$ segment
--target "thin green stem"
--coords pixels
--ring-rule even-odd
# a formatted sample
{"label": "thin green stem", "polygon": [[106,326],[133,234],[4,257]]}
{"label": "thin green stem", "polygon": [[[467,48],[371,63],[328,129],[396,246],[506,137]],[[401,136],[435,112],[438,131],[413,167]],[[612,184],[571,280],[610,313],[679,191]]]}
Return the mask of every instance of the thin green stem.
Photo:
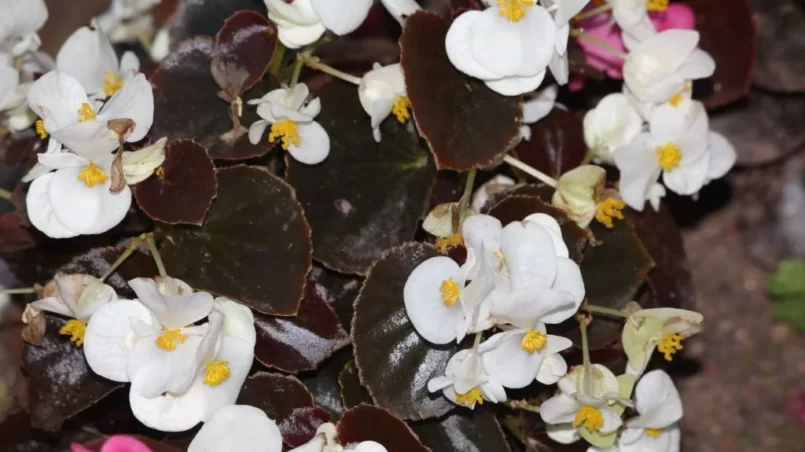
{"label": "thin green stem", "polygon": [[504,403],[514,409],[532,412],[533,413],[540,413],[540,407],[529,403],[524,400],[510,400]]}
{"label": "thin green stem", "polygon": [[576,20],[584,20],[606,12],[612,9],[612,6],[608,3],[602,5],[585,12],[577,14],[574,18]]}
{"label": "thin green stem", "polygon": [[474,343],[473,348],[477,348],[480,344],[483,338],[483,333],[481,332],[477,333],[474,339]]}
{"label": "thin green stem", "polygon": [[528,174],[549,186],[555,188],[557,187],[557,181],[544,173],[509,155],[505,155],[503,159],[506,163]]}
{"label": "thin green stem", "polygon": [[571,32],[571,35],[577,37],[578,39],[586,41],[591,43],[610,53],[623,59],[627,59],[628,54],[614,47],[602,40],[594,36],[584,33],[582,29],[576,29]]}
{"label": "thin green stem", "polygon": [[592,395],[592,369],[590,359],[590,353],[587,330],[587,318],[583,315],[579,315],[577,318],[579,325],[581,335],[584,373],[584,393],[588,395]]}
{"label": "thin green stem", "polygon": [[305,63],[308,67],[315,69],[356,85],[360,85],[361,81],[361,78],[336,69],[328,65],[322,63],[317,59],[319,58],[307,57]]}
{"label": "thin green stem", "polygon": [[616,317],[628,318],[630,315],[620,310],[599,306],[587,304],[586,306],[586,310],[591,313],[596,313],[608,315]]}
{"label": "thin green stem", "polygon": [[459,202],[458,208],[459,216],[458,225],[454,224],[453,233],[459,233],[461,223],[463,223],[465,217],[465,213],[469,205],[471,199],[475,181],[477,174],[477,169],[473,169],[468,172],[464,190]]}
{"label": "thin green stem", "polygon": [[160,254],[154,240],[153,233],[148,233],[145,238],[152,256],[158,269],[159,274],[162,278],[167,277],[166,270]]}
{"label": "thin green stem", "polygon": [[308,50],[297,55],[297,59],[295,63],[294,69],[289,85],[292,89],[298,82],[301,74],[301,71],[305,63],[305,60],[310,54]]}
{"label": "thin green stem", "polygon": [[281,43],[277,43],[277,46],[271,62],[270,71],[273,74],[278,77],[280,72],[286,51],[286,47]]}
{"label": "thin green stem", "polygon": [[28,288],[6,289],[0,289],[0,294],[6,294],[10,295],[19,294],[35,294],[39,288],[36,287],[26,287]]}
{"label": "thin green stem", "polygon": [[0,188],[0,198],[2,198],[11,201],[12,196],[12,192],[2,188]]}
{"label": "thin green stem", "polygon": [[110,277],[122,263],[136,251],[142,242],[142,239],[136,238],[132,239],[129,245],[126,249],[111,266],[108,270],[100,279],[101,283]]}

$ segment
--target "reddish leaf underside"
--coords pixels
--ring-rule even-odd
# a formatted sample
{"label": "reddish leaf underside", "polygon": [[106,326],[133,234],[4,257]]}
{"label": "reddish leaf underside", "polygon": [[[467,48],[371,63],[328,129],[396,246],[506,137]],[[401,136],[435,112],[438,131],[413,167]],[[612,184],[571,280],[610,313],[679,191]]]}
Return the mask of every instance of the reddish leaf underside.
{"label": "reddish leaf underside", "polygon": [[360,405],[347,411],[343,416],[337,426],[337,441],[343,444],[351,444],[366,441],[374,441],[382,445],[390,452],[427,452],[428,450],[419,440],[415,433],[401,420],[395,417],[388,411],[379,407],[368,405]]}
{"label": "reddish leaf underside", "polygon": [[212,75],[218,84],[233,100],[255,85],[266,73],[273,57],[278,41],[277,27],[263,15],[252,11],[238,11],[229,18],[216,36],[216,44],[212,54],[211,71]]}
{"label": "reddish leaf underside", "polygon": [[584,140],[583,122],[577,114],[557,108],[553,108],[549,115],[533,124],[529,125],[531,132],[530,140],[523,140],[515,147],[514,154],[522,161],[531,166],[556,178],[568,171],[581,165],[587,152],[587,147]]}

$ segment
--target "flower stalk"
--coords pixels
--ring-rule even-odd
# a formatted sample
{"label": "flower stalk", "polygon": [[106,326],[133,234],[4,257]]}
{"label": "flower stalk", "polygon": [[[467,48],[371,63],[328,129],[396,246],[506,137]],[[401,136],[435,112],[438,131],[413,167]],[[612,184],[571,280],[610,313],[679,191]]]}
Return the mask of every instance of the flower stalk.
{"label": "flower stalk", "polygon": [[555,179],[540,171],[509,155],[505,155],[503,159],[506,163],[530,175],[540,181],[551,187],[556,188],[558,184]]}
{"label": "flower stalk", "polygon": [[345,81],[359,86],[361,82],[361,78],[339,70],[320,62],[319,58],[304,54],[301,54],[299,58],[302,60],[304,64],[313,69],[315,69]]}
{"label": "flower stalk", "polygon": [[587,304],[585,305],[586,309],[589,313],[595,313],[624,318],[628,318],[629,316],[628,314],[620,310],[599,306]]}
{"label": "flower stalk", "polygon": [[128,246],[124,251],[101,278],[99,278],[102,283],[115,272],[118,268],[121,265],[137,250],[142,243],[142,237],[138,238],[135,238],[131,240]]}
{"label": "flower stalk", "polygon": [[157,247],[155,243],[153,233],[149,233],[144,237],[147,243],[150,251],[157,267],[160,276],[164,278],[168,276],[162,259]]}
{"label": "flower stalk", "polygon": [[571,36],[575,37],[581,40],[587,41],[616,56],[625,60],[628,56],[628,54],[614,47],[602,40],[592,35],[586,33],[580,28],[571,30]]}

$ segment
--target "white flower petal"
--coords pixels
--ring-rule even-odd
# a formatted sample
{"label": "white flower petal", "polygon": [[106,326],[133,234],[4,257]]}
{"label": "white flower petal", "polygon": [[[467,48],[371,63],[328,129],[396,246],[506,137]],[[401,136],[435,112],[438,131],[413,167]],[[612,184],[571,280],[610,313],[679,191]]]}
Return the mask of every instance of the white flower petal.
{"label": "white flower petal", "polygon": [[630,144],[617,148],[613,155],[616,164],[621,173],[619,188],[622,199],[635,210],[642,211],[650,188],[656,181],[662,172],[657,159],[655,150],[649,143],[649,134],[639,134]]}
{"label": "white flower petal", "polygon": [[134,52],[128,51],[122,55],[118,72],[125,76],[130,74],[133,72],[138,72],[140,69],[140,62],[138,58]]}
{"label": "white flower petal", "polygon": [[86,93],[78,80],[68,74],[57,71],[51,71],[41,77],[32,85],[27,96],[28,106],[43,119],[46,130],[51,133],[56,130],[71,126],[79,122],[79,110],[83,104],[89,102]]}
{"label": "white flower petal", "polygon": [[52,170],[56,170],[68,168],[83,167],[88,165],[89,161],[80,156],[67,152],[62,153],[45,153],[37,155],[39,163],[47,167]]}
{"label": "white flower petal", "polygon": [[189,430],[203,420],[207,401],[204,393],[189,390],[180,396],[167,395],[151,398],[145,398],[134,391],[130,391],[129,398],[130,407],[136,419],[148,427],[165,432],[179,432]]}
{"label": "white flower petal", "polygon": [[208,316],[212,310],[214,302],[212,295],[204,292],[198,292],[188,295],[163,295],[158,289],[157,283],[153,279],[143,278],[137,278],[129,281],[129,285],[137,295],[139,300],[153,312],[162,326],[168,329],[177,329],[186,327]]}
{"label": "white flower petal", "polygon": [[663,181],[667,187],[669,189],[680,195],[691,195],[697,193],[705,183],[707,176],[709,159],[706,155],[701,157],[695,162],[690,163],[686,166],[681,166],[669,171],[664,171],[663,176]]}
{"label": "white flower petal", "polygon": [[64,43],[56,56],[56,64],[58,69],[76,78],[89,94],[95,94],[103,91],[106,73],[118,74],[118,60],[116,54],[108,37],[100,28],[99,23],[93,22],[94,30],[87,26],[77,29]]}
{"label": "white flower petal", "polygon": [[381,2],[391,15],[402,25],[405,17],[411,15],[417,11],[421,10],[421,8],[415,0],[381,0]]}
{"label": "white flower petal", "polygon": [[716,67],[716,63],[710,54],[700,49],[695,49],[679,69],[678,73],[682,78],[694,80],[705,78],[712,76]]}
{"label": "white flower petal", "polygon": [[[27,0],[23,1],[13,0],[0,0],[0,11],[4,11],[0,19],[0,43],[15,38],[30,39],[30,35],[34,35],[44,24],[48,17],[48,13],[47,8],[43,0]],[[23,47],[15,50],[14,54],[19,54],[30,49]]]}
{"label": "white flower petal", "polygon": [[47,297],[30,303],[30,305],[37,310],[51,312],[69,317],[73,317],[73,312],[68,307],[68,306],[56,297]]}
{"label": "white flower petal", "polygon": [[324,128],[316,122],[312,122],[307,124],[297,124],[297,128],[300,141],[299,147],[292,143],[289,146],[288,151],[297,161],[304,164],[313,165],[320,163],[326,159],[330,151],[330,139]]}
{"label": "white flower petal", "polygon": [[558,92],[558,85],[554,85],[542,90],[538,95],[524,101],[523,106],[523,122],[527,124],[533,124],[547,116],[554,107]]}
{"label": "white flower petal", "polygon": [[735,149],[729,141],[722,135],[716,132],[709,132],[709,161],[707,175],[707,179],[717,179],[723,177],[735,164],[737,157]]}
{"label": "white flower petal", "polygon": [[85,334],[83,348],[88,363],[93,372],[107,379],[120,382],[128,382],[128,361],[130,353],[136,342],[136,337],[131,329],[132,320],[138,320],[144,322],[150,322],[150,313],[143,305],[136,301],[126,300],[116,300],[102,306],[89,320]]}
{"label": "white flower petal", "polygon": [[700,34],[694,30],[670,29],[659,33],[649,38],[642,42],[634,49],[630,53],[629,58],[649,55],[655,57],[666,72],[670,72],[678,70],[686,61],[695,49],[699,41]]}
{"label": "white flower petal", "polygon": [[596,154],[600,158],[609,163],[612,161],[612,152],[619,147],[630,143],[642,130],[643,120],[638,112],[634,108],[626,95],[617,93],[605,96],[598,104],[595,109],[589,111],[584,118],[584,130],[585,142]]}
{"label": "white flower petal", "polygon": [[540,368],[536,378],[537,381],[544,385],[551,385],[555,384],[563,377],[567,374],[568,367],[566,361],[557,352],[544,357],[542,365]]}
{"label": "white flower petal", "polygon": [[540,407],[540,415],[544,422],[548,424],[559,424],[572,422],[575,418],[576,414],[582,405],[575,399],[564,394],[559,394],[542,403]]}
{"label": "white flower petal", "polygon": [[101,109],[98,117],[106,120],[122,118],[127,118],[134,121],[134,128],[126,138],[126,142],[137,142],[144,138],[153,124],[154,110],[154,102],[152,86],[143,73],[127,78],[123,87],[114,94]]}
{"label": "white flower petal", "polygon": [[530,353],[521,346],[526,334],[525,330],[515,330],[493,335],[489,340],[496,339],[496,346],[492,349],[481,354],[485,372],[498,381],[505,387],[515,389],[526,387],[535,380],[541,366],[544,356],[541,351]]}
{"label": "white flower petal", "polygon": [[129,357],[128,366],[129,379],[132,383],[131,390],[146,398],[156,397],[166,392],[177,394],[186,391],[194,380],[197,368],[200,364],[197,360],[197,352],[202,339],[198,336],[190,336],[182,342],[176,341],[176,348],[171,351],[164,350],[157,345],[155,336],[141,338],[133,348]]}
{"label": "white flower petal", "polygon": [[565,258],[569,257],[569,251],[562,237],[562,231],[557,221],[549,215],[540,213],[532,214],[523,219],[523,222],[526,227],[538,227],[549,234],[552,240],[554,247],[554,251],[557,257],[561,257]]}
{"label": "white flower petal", "polygon": [[557,272],[553,241],[548,231],[528,228],[522,222],[514,222],[503,228],[501,244],[501,248],[504,255],[511,279],[513,293],[527,291],[539,290],[541,288],[550,288],[555,280]]}
{"label": "white flower petal", "polygon": [[[325,26],[319,22],[309,25],[296,25],[278,19],[274,21],[278,24],[278,30],[279,38],[283,45],[290,49],[296,49],[303,47],[316,41],[323,35],[326,30]],[[283,0],[277,0],[275,1],[283,2]]]}
{"label": "white flower petal", "polygon": [[488,68],[480,64],[472,52],[470,48],[474,25],[482,13],[479,11],[467,11],[457,17],[451,25],[448,31],[445,41],[445,45],[449,60],[460,71],[468,75],[484,80],[491,80],[501,78],[501,74],[494,68]]}
{"label": "white flower petal", "polygon": [[655,370],[645,374],[638,383],[635,390],[635,406],[639,416],[628,421],[628,427],[637,427],[659,429],[666,428],[679,421],[683,415],[682,401],[676,388],[669,375],[661,370]]}
{"label": "white flower petal", "polygon": [[67,228],[58,218],[53,211],[49,193],[49,187],[53,178],[56,173],[50,173],[40,176],[34,180],[29,188],[26,198],[26,205],[29,219],[32,225],[49,237],[54,238],[71,238],[80,234]]}
{"label": "white flower petal", "polygon": [[616,414],[614,411],[607,407],[600,407],[599,409],[602,415],[604,421],[600,431],[601,434],[607,434],[615,431],[620,428],[623,422],[620,415]]}
{"label": "white flower petal", "polygon": [[19,85],[19,72],[14,68],[5,64],[5,62],[0,61],[0,110],[3,110],[12,106],[12,102],[15,93]]}
{"label": "white flower petal", "polygon": [[446,344],[456,339],[455,326],[464,320],[464,313],[460,303],[456,303],[450,306],[445,305],[440,290],[442,282],[451,278],[455,281],[459,288],[463,288],[463,281],[460,268],[456,262],[449,258],[440,256],[429,259],[418,266],[409,276],[404,287],[404,300],[407,314],[418,333],[428,341],[437,344]]}
{"label": "white flower petal", "polygon": [[350,33],[359,27],[366,19],[370,9],[373,4],[373,0],[310,0],[311,5],[318,15],[325,27],[338,35],[344,35]]}
{"label": "white flower petal", "polygon": [[549,438],[561,444],[571,444],[581,439],[581,437],[577,429],[572,427],[571,423],[565,423],[561,424],[548,424],[546,427],[546,433]]}
{"label": "white flower petal", "polygon": [[485,83],[489,88],[498,93],[507,96],[516,96],[533,91],[538,88],[543,81],[546,74],[546,70],[542,70],[534,75],[525,77],[513,76],[503,78],[499,80],[488,80]]}
{"label": "white flower petal", "polygon": [[236,452],[249,450],[255,452],[282,452],[282,436],[276,423],[266,415],[264,411],[251,406],[241,405],[231,405],[222,408],[215,412],[205,423],[189,445],[188,452]]}
{"label": "white flower petal", "polygon": [[248,133],[249,140],[251,144],[255,145],[259,143],[269,125],[269,121],[261,119],[254,122],[250,127]]}
{"label": "white flower petal", "polygon": [[572,301],[572,306],[559,308],[547,312],[541,319],[544,323],[554,324],[563,322],[575,314],[584,298],[586,292],[579,266],[571,259],[559,257],[557,260],[557,276],[552,289],[563,294],[563,299]]}
{"label": "white flower petal", "polygon": [[[216,411],[225,406],[234,404],[254,362],[254,344],[233,336],[224,336],[221,343],[221,348],[215,357],[215,361],[225,361],[230,371],[230,375],[226,380],[215,386],[204,383],[194,385],[188,392],[201,391],[206,401],[202,420],[208,420]],[[203,375],[207,368],[202,367],[201,371]]]}

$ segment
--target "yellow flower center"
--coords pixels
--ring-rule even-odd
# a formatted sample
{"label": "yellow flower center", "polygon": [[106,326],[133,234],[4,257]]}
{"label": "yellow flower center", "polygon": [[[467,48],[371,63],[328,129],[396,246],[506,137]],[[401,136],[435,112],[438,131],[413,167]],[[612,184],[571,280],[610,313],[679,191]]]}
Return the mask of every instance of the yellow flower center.
{"label": "yellow flower center", "polygon": [[78,175],[78,179],[84,182],[87,187],[92,187],[96,185],[105,183],[109,176],[93,161],[90,161],[90,164],[83,168]]}
{"label": "yellow flower center", "polygon": [[664,12],[668,10],[669,4],[669,0],[647,0],[647,10],[653,12]]}
{"label": "yellow flower center", "polygon": [[83,123],[96,118],[97,115],[90,104],[85,102],[78,111],[80,115],[79,122]]}
{"label": "yellow flower center", "polygon": [[521,348],[532,354],[537,351],[541,351],[547,344],[547,335],[544,333],[530,329],[528,329],[524,337],[521,342]]}
{"label": "yellow flower center", "polygon": [[472,407],[476,403],[483,404],[483,400],[481,390],[477,387],[475,387],[463,394],[456,393],[456,400],[458,404],[463,405],[467,407]]}
{"label": "yellow flower center", "polygon": [[613,219],[614,218],[622,220],[624,217],[622,211],[625,207],[625,202],[619,199],[613,197],[609,197],[598,205],[596,214],[595,216],[596,220],[603,224],[607,228],[614,228]]}
{"label": "yellow flower center", "polygon": [[404,96],[398,96],[393,106],[392,112],[400,123],[405,123],[410,117],[409,109],[410,107],[410,102],[408,98]]}
{"label": "yellow flower center", "polygon": [[44,126],[44,122],[41,118],[35,122],[35,130],[38,135],[41,139],[46,139],[49,135]]}
{"label": "yellow flower center", "polygon": [[578,411],[572,424],[573,428],[577,428],[584,426],[589,430],[593,432],[597,432],[603,427],[604,421],[601,411],[593,406],[585,405]]}
{"label": "yellow flower center", "polygon": [[165,330],[163,334],[156,339],[156,343],[158,347],[166,351],[172,351],[176,349],[176,342],[183,343],[189,336],[181,333],[180,329],[173,329],[169,330]]}
{"label": "yellow flower center", "polygon": [[59,329],[59,334],[64,335],[71,335],[71,341],[75,343],[78,346],[82,346],[86,330],[87,322],[82,320],[70,319],[64,326]]}
{"label": "yellow flower center", "polygon": [[228,361],[216,361],[208,363],[204,378],[204,383],[214,387],[224,382],[230,377],[231,371],[228,365]]}
{"label": "yellow flower center", "polygon": [[684,338],[681,334],[667,334],[662,337],[657,347],[658,351],[664,354],[664,356],[667,361],[671,361],[674,354],[683,349],[682,340],[683,342]]}
{"label": "yellow flower center", "polygon": [[459,246],[464,244],[463,236],[459,234],[453,234],[446,238],[439,238],[436,243],[437,246],[443,254],[446,253],[447,249],[451,247]]}
{"label": "yellow flower center", "polygon": [[296,122],[287,119],[276,122],[272,126],[268,139],[269,143],[273,143],[280,139],[281,139],[283,149],[287,150],[292,142],[297,148],[301,142],[298,134],[298,130]]}
{"label": "yellow flower center", "polygon": [[645,433],[649,436],[653,438],[658,438],[664,431],[665,430],[661,428],[659,429],[652,429],[648,428],[650,429],[645,429]]}
{"label": "yellow flower center", "polygon": [[498,0],[497,5],[500,11],[500,15],[507,18],[511,22],[518,22],[526,16],[526,8],[530,8],[534,6],[534,0]]}
{"label": "yellow flower center", "polygon": [[691,91],[690,85],[685,85],[681,90],[672,96],[669,102],[675,108],[679,106],[681,102],[685,99],[685,94]]}
{"label": "yellow flower center", "polygon": [[663,146],[656,147],[656,152],[658,164],[666,171],[674,169],[679,166],[682,156],[680,148],[673,143],[669,142]]}
{"label": "yellow flower center", "polygon": [[105,71],[105,79],[103,87],[104,92],[107,97],[111,97],[113,95],[124,86],[125,81],[126,80],[119,78],[118,74],[110,71]]}
{"label": "yellow flower center", "polygon": [[443,302],[446,306],[451,306],[456,303],[459,297],[460,293],[460,289],[458,285],[455,280],[451,277],[446,280],[442,281],[440,288],[442,298]]}

